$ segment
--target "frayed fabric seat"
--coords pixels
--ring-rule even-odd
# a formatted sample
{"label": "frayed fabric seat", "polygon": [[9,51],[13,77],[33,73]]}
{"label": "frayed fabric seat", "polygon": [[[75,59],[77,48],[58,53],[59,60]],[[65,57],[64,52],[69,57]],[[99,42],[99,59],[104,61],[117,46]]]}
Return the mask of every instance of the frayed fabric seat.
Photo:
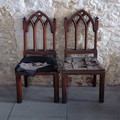
{"label": "frayed fabric seat", "polygon": [[92,57],[66,57],[64,61],[64,63],[63,70],[70,71],[76,71],[77,73],[77,70],[82,70],[80,71],[89,70],[103,70],[104,69],[101,65],[97,59],[98,58]]}
{"label": "frayed fabric seat", "polygon": [[32,76],[36,75],[36,73],[41,71],[42,72],[57,72],[58,68],[57,62],[55,58],[50,56],[26,56],[28,57],[24,57],[18,65],[16,66],[15,71],[18,72],[25,72],[28,76]]}

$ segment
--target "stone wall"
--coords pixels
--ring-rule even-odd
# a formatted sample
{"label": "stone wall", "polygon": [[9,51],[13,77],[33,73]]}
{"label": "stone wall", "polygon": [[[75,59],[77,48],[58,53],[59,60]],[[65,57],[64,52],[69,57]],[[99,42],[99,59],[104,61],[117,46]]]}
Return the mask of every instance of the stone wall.
{"label": "stone wall", "polygon": [[[100,19],[99,31],[98,36],[98,58],[103,66],[105,67],[106,71],[106,85],[116,85],[120,84],[120,0],[100,0],[102,1],[96,0],[0,0],[0,84],[15,84],[14,68],[15,66],[22,57],[23,44],[22,23],[22,19],[24,16],[28,16],[32,13],[38,10],[40,10],[46,13],[49,17],[54,18],[54,16],[57,20],[57,53],[58,57],[61,61],[63,60],[64,40],[64,33],[63,20],[65,16],[69,17],[70,16],[75,12],[80,9],[84,9],[90,13],[91,13],[93,17],[97,15]],[[90,76],[88,76],[86,81],[84,77],[85,76],[79,76],[75,78],[74,76],[70,77],[70,83],[73,85],[90,85]],[[52,78],[46,77],[40,77],[36,76],[32,82],[30,77],[30,82],[31,84],[35,84],[48,85],[52,84]],[[81,79],[84,79],[84,80],[81,81]]]}

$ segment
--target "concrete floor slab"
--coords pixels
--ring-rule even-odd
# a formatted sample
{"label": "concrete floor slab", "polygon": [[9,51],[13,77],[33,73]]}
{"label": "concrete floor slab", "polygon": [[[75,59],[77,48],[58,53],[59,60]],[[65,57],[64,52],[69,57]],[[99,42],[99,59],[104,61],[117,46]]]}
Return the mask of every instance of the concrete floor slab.
{"label": "concrete floor slab", "polygon": [[35,117],[31,116],[33,117],[10,117],[9,120],[66,120],[66,118],[60,117]]}
{"label": "concrete floor slab", "polygon": [[[97,95],[97,91],[93,91],[95,92],[89,90],[88,92],[87,90],[81,91],[84,89],[76,88],[70,88],[70,92],[68,104],[68,109],[67,107],[68,113],[68,120],[80,120],[78,119],[86,120],[119,120],[120,118],[120,102],[117,95],[115,91],[107,91],[105,94],[105,101],[104,103],[100,103],[95,99]],[[95,89],[97,89],[96,87]]]}
{"label": "concrete floor slab", "polygon": [[15,92],[15,86],[0,86],[0,120],[7,120],[7,118],[8,118],[13,107],[15,102],[15,95],[16,97]]}
{"label": "concrete floor slab", "polygon": [[15,104],[13,109],[11,113],[12,116],[40,116],[55,117],[53,116],[60,117],[64,117],[66,116],[66,112],[67,108],[66,109],[66,104],[58,104],[54,103],[50,102],[52,103],[42,102],[38,102],[32,101],[34,102],[30,101],[23,101],[23,103],[19,104]]}
{"label": "concrete floor slab", "polygon": [[0,120],[8,120],[8,116],[0,116]]}
{"label": "concrete floor slab", "polygon": [[[23,88],[23,102],[20,104],[16,103],[16,87],[14,86],[0,86],[0,120],[81,120],[120,120],[120,91],[119,86],[106,87],[105,92],[105,101],[104,103],[100,103],[98,102],[99,96],[99,88],[97,87],[69,87],[68,97],[68,101],[66,104],[62,104],[60,99],[60,103],[54,103],[53,100],[53,87],[49,87],[31,86],[27,88]],[[61,99],[61,87],[60,89],[60,97]]]}

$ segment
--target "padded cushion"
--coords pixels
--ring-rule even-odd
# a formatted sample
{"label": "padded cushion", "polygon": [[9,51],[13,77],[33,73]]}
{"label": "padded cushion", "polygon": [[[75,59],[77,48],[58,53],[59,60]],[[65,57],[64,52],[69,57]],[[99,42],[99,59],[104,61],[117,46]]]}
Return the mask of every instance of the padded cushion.
{"label": "padded cushion", "polygon": [[[55,58],[50,56],[26,56],[28,57],[24,57],[21,61],[16,67],[15,70],[17,72],[25,72],[30,76],[34,76],[38,71],[45,72],[54,72],[58,70],[58,67],[57,62]],[[47,62],[46,63],[50,65],[40,68],[39,68],[35,70],[27,70],[20,67],[20,64],[23,63],[38,63],[38,62],[43,63]]]}

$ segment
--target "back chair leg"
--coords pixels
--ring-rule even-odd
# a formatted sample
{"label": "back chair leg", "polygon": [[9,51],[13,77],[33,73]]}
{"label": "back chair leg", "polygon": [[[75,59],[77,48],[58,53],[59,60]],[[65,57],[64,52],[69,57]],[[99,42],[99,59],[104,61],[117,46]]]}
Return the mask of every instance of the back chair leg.
{"label": "back chair leg", "polygon": [[55,84],[55,75],[53,75],[53,88]]}
{"label": "back chair leg", "polygon": [[104,101],[104,85],[105,77],[105,73],[101,75],[100,74],[100,78],[99,91],[99,102],[103,103]]}
{"label": "back chair leg", "polygon": [[28,76],[26,74],[24,77],[24,87],[28,87]]}
{"label": "back chair leg", "polygon": [[93,75],[93,87],[96,87],[96,76],[98,75]]}
{"label": "back chair leg", "polygon": [[62,75],[62,103],[66,103],[67,101],[67,93],[68,81],[67,75]]}
{"label": "back chair leg", "polygon": [[17,103],[21,103],[22,101],[22,86],[21,75],[16,75],[16,84],[17,96]]}
{"label": "back chair leg", "polygon": [[53,81],[54,89],[54,102],[57,103],[59,102],[59,74],[56,73],[53,77]]}

